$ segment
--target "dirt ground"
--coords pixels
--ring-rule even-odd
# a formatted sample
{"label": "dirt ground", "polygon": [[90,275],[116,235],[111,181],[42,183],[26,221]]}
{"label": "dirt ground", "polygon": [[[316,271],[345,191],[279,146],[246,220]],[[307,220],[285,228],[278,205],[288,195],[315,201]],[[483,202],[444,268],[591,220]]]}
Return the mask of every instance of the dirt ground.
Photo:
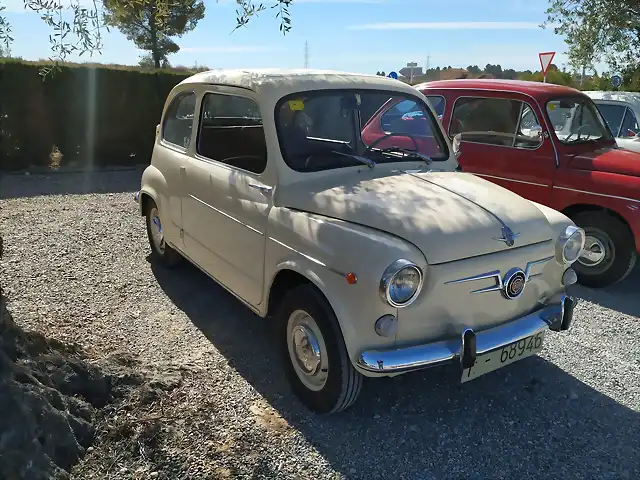
{"label": "dirt ground", "polygon": [[139,187],[140,171],[0,177],[0,235],[4,237],[4,254],[0,262],[0,280],[14,324],[4,323],[0,335],[0,478],[189,479],[259,478],[270,479],[377,479],[592,478],[640,479],[640,340],[636,334],[640,316],[640,268],[621,285],[598,291],[577,287],[571,292],[580,298],[575,326],[569,334],[547,335],[541,354],[461,385],[457,372],[442,369],[366,382],[359,402],[345,413],[326,417],[313,416],[295,399],[283,375],[269,323],[257,317],[197,269],[187,264],[171,272],[151,263],[143,218],[138,215],[132,193]]}

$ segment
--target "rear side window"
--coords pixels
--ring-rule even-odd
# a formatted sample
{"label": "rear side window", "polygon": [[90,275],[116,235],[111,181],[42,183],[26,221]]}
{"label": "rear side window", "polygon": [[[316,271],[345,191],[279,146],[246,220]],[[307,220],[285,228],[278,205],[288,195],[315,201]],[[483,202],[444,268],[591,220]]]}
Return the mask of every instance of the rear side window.
{"label": "rear side window", "polygon": [[539,130],[540,122],[531,106],[518,100],[497,98],[464,97],[457,100],[454,106],[449,131],[451,138],[458,133],[462,134],[462,140],[466,142],[521,148],[537,148],[542,142],[542,137]]}
{"label": "rear side window", "polygon": [[190,143],[195,111],[196,98],[194,92],[188,92],[176,96],[170,104],[165,115],[162,136],[163,140],[186,150]]}
{"label": "rear side window", "polygon": [[265,170],[267,163],[267,151],[262,118],[258,104],[252,99],[242,96],[222,94],[206,93],[202,101],[200,127],[198,134],[197,153],[202,156],[244,170],[258,174]]}
{"label": "rear side window", "polygon": [[597,106],[608,125],[610,129],[614,136],[618,136],[620,129],[625,113],[626,108],[624,105],[602,104],[597,104]]}

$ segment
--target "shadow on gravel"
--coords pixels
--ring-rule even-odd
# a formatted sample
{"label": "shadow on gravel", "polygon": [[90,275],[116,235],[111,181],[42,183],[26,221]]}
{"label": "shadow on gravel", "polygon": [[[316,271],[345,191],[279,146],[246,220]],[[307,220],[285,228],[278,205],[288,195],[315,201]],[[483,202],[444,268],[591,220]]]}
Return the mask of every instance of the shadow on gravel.
{"label": "shadow on gravel", "polygon": [[189,264],[170,272],[152,263],[153,272],[164,291],[227,359],[232,366],[270,403],[289,424],[303,435],[333,467],[350,478],[454,479],[465,478],[640,478],[640,456],[637,449],[640,414],[619,404],[539,357],[533,357],[463,385],[458,383],[459,373],[454,368],[419,372],[390,379],[371,380],[365,383],[359,402],[347,412],[325,417],[311,415],[294,397],[282,372],[269,324],[255,315],[205,275]]}
{"label": "shadow on gravel", "polygon": [[629,276],[621,282],[607,288],[599,289],[592,289],[577,285],[572,287],[570,293],[577,297],[596,304],[601,305],[612,310],[640,318],[640,261]]}
{"label": "shadow on gravel", "polygon": [[74,194],[134,192],[140,188],[141,177],[144,166],[126,169],[110,170],[101,170],[82,172],[56,172],[32,174],[19,174],[0,172],[0,200],[14,198],[23,198],[50,195],[65,195]]}

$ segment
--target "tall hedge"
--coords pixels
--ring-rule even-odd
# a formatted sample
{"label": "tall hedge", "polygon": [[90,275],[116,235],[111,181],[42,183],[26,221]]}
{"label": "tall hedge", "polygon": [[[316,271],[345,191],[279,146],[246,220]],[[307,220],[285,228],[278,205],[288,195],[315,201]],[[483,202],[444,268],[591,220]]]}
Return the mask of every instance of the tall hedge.
{"label": "tall hedge", "polygon": [[143,164],[149,162],[152,149],[155,127],[159,122],[164,101],[171,88],[189,75],[165,72],[153,72],[89,66],[63,66],[45,79],[40,74],[41,64],[6,60],[0,62],[0,170],[21,170],[36,166],[50,166],[53,151],[59,151],[62,155],[60,165],[94,166]]}

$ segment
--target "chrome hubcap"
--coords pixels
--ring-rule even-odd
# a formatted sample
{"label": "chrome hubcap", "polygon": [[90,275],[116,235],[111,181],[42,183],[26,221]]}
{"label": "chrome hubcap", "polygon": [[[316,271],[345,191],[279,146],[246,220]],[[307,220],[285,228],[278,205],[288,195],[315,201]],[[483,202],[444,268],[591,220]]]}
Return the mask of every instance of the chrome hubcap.
{"label": "chrome hubcap", "polygon": [[297,309],[289,318],[287,328],[287,339],[289,355],[297,375],[304,385],[311,390],[317,391],[323,388],[326,382],[328,374],[328,361],[326,353],[326,346],[321,332],[315,320],[306,312]]}
{"label": "chrome hubcap", "polygon": [[593,236],[587,235],[585,238],[585,243],[583,251],[578,260],[578,262],[587,267],[594,267],[600,265],[604,260],[607,254],[604,242]]}
{"label": "chrome hubcap", "polygon": [[165,245],[164,237],[163,233],[162,226],[159,215],[159,211],[155,207],[151,209],[149,216],[150,218],[150,228],[152,240],[154,245],[156,249],[160,254],[164,253]]}

